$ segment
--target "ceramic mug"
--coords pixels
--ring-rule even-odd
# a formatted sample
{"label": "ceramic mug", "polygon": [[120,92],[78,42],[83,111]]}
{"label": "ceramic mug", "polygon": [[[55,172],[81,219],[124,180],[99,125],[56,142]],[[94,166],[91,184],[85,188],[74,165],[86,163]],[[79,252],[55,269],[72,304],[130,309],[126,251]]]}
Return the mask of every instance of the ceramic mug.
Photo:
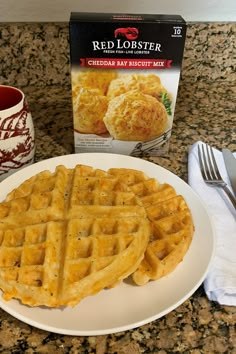
{"label": "ceramic mug", "polygon": [[24,93],[17,88],[9,86],[0,85],[0,181],[4,179],[13,173],[22,168],[33,163],[34,159],[35,145],[34,128],[31,114],[27,105]]}

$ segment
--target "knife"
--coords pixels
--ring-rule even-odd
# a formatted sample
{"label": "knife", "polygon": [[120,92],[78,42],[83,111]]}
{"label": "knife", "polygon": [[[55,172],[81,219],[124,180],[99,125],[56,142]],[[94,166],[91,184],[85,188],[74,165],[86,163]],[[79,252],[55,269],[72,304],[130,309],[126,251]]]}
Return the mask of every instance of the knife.
{"label": "knife", "polygon": [[234,193],[236,197],[236,160],[234,156],[230,150],[228,149],[222,149],[222,153],[223,155],[224,161],[226,168],[230,181],[230,183],[234,192]]}

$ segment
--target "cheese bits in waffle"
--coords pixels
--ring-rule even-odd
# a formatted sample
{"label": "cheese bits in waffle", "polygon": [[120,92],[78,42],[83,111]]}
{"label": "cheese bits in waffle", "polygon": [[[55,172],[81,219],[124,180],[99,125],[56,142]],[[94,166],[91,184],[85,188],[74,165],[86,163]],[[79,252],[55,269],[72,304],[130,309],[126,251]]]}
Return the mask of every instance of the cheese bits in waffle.
{"label": "cheese bits in waffle", "polygon": [[28,179],[7,195],[6,199],[0,204],[0,286],[5,300],[16,298],[26,305],[55,307],[76,305],[85,297],[95,294],[103,289],[112,287],[131,275],[136,284],[141,285],[164,276],[173,270],[183,258],[191,242],[193,231],[193,224],[190,211],[182,196],[177,196],[173,187],[167,184],[159,184],[155,179],[147,177],[143,172],[131,169],[115,168],[105,171],[80,164],[71,169],[61,165],[54,172],[43,171]]}
{"label": "cheese bits in waffle", "polygon": [[156,280],[172,272],[182,260],[188,249],[191,243],[194,229],[191,213],[184,199],[181,195],[177,195],[175,189],[167,183],[159,184],[157,180],[153,178],[149,178],[142,172],[129,169],[113,169],[108,170],[113,176],[118,176],[127,183],[136,196],[140,198],[145,209],[151,226],[151,234],[144,258],[137,269],[132,275],[134,282],[139,285],[144,285],[150,280]]}
{"label": "cheese bits in waffle", "polygon": [[103,95],[106,95],[109,86],[111,81],[117,78],[117,73],[115,70],[93,69],[88,69],[90,70],[84,69],[86,70],[80,70],[80,71],[76,73],[72,73],[72,86],[81,85],[81,87],[92,89],[99,89]]}
{"label": "cheese bits in waffle", "polygon": [[128,187],[117,178],[99,170],[95,170],[87,166],[79,165],[72,169],[68,169],[63,166],[59,166],[54,173],[45,171],[38,174],[25,182],[9,194],[5,201],[0,204],[0,288],[4,293],[3,297],[7,300],[14,298],[20,299],[22,303],[33,306],[43,305],[53,307],[75,305],[86,296],[94,294],[103,289],[117,283],[134,272],[143,257],[150,235],[150,227],[145,210],[140,201]]}

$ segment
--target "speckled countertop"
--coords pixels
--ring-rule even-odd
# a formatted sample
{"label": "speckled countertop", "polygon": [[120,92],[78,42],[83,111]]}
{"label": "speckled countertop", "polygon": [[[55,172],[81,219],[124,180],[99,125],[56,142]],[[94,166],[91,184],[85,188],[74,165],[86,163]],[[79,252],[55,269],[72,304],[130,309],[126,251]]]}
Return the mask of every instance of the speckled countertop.
{"label": "speckled countertop", "polygon": [[[13,353],[69,353],[96,354],[183,353],[190,354],[211,353],[236,353],[236,308],[217,304],[208,300],[201,285],[198,290],[185,302],[170,313],[159,319],[136,329],[109,335],[81,337],[56,334],[35,328],[16,319],[4,311],[0,309],[0,353],[8,354]],[[182,72],[169,151],[168,156],[152,158],[153,161],[170,170],[187,181],[187,159],[189,146],[198,140],[208,142],[217,148],[228,147],[236,152],[236,115],[235,111],[236,79],[235,24],[189,24]],[[34,122],[36,135],[36,149],[35,162],[51,157],[73,153],[73,144],[69,60],[68,31],[67,24],[0,24],[0,49],[0,83],[15,85],[22,88],[27,96]]]}

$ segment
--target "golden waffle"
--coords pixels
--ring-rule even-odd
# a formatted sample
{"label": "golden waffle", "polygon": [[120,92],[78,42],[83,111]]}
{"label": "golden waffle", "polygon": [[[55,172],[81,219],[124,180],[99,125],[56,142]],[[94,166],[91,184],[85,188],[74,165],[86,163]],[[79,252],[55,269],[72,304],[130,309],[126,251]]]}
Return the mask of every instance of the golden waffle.
{"label": "golden waffle", "polygon": [[192,239],[193,231],[193,223],[190,211],[183,197],[176,194],[174,188],[168,184],[159,184],[157,180],[153,178],[149,178],[142,172],[130,169],[116,169],[114,168],[109,170],[109,173],[120,178],[121,181],[126,181],[132,191],[138,196],[146,210],[149,219],[151,223],[151,235],[144,257],[139,266],[132,276],[135,283],[139,285],[143,285],[149,281],[158,279],[168,274],[175,269],[177,265],[181,262],[189,247]]}
{"label": "golden waffle", "polygon": [[64,197],[70,179],[73,171],[62,166],[61,166],[56,169],[55,174],[48,171],[44,171],[27,180],[9,194],[4,202],[0,204],[0,227],[7,224],[10,225],[27,225],[46,222],[52,220],[62,220],[66,206],[66,201]]}
{"label": "golden waffle", "polygon": [[160,184],[156,179],[147,177],[143,172],[131,169],[113,168],[107,172],[84,165],[79,165],[71,169],[59,165],[54,172],[44,171],[27,180],[9,194],[4,202],[0,203],[0,287],[6,300],[17,297],[22,303],[34,306],[42,305],[53,307],[75,305],[88,295],[92,295],[105,288],[111,287],[130,275],[136,284],[141,285],[170,273],[182,260],[190,245],[193,232],[193,224],[190,211],[182,196],[177,196],[173,187],[168,184]]}
{"label": "golden waffle", "polygon": [[[111,175],[100,170],[95,173],[99,175],[92,176],[94,175],[87,173],[90,167],[78,166],[75,168],[73,184],[71,189],[70,204],[68,210],[68,217],[85,217],[93,215],[95,217],[110,217],[114,216],[119,217],[127,217],[138,216],[145,217],[146,213],[141,202],[124,182],[117,177]],[[83,175],[85,170],[85,176]]]}
{"label": "golden waffle", "polygon": [[146,216],[146,212],[139,199],[119,178],[112,176],[101,170],[95,169],[88,166],[79,165],[72,169],[68,169],[63,166],[58,166],[55,172],[44,171],[26,181],[8,195],[5,201],[0,204],[0,287],[3,291],[5,299],[17,298],[25,304],[33,306],[43,305],[53,307],[67,305],[75,305],[86,296],[94,294],[103,289],[112,286],[135,271],[143,257],[150,235],[150,224]]}
{"label": "golden waffle", "polygon": [[104,288],[110,286],[126,277],[136,269],[141,260],[148,241],[149,227],[147,220],[133,217],[131,218],[102,218],[72,219],[67,222],[55,221],[12,229],[0,230],[1,245],[0,252],[0,288],[4,289],[4,299],[18,298],[24,303],[32,306],[43,305],[54,307],[65,305],[75,305],[86,296],[94,294]]}

